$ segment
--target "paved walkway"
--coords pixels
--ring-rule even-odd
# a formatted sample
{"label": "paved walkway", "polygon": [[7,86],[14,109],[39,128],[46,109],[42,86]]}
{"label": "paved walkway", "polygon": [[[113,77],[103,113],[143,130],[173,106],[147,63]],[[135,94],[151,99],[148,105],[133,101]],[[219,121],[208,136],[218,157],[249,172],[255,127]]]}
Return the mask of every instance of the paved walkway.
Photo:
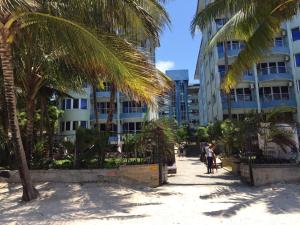
{"label": "paved walkway", "polygon": [[27,204],[22,204],[17,201],[20,197],[21,193],[19,186],[10,187],[10,190],[0,187],[0,224],[73,224],[130,225],[134,224],[149,225],[171,225],[175,224],[186,225],[261,225],[300,225],[300,185],[295,184],[283,185],[276,185],[271,187],[257,188],[251,188],[243,184],[235,177],[229,174],[224,170],[219,170],[217,174],[211,175],[205,174],[207,168],[195,158],[182,158],[177,160],[178,174],[169,178],[169,184],[156,189],[133,189],[114,185],[92,184],[42,184],[38,185],[41,195],[41,199]]}

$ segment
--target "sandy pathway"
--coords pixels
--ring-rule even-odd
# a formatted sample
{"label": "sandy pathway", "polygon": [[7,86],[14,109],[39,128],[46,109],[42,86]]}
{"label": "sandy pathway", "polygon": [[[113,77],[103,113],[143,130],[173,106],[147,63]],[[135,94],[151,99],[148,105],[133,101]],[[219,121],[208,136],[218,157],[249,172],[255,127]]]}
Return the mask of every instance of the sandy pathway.
{"label": "sandy pathway", "polygon": [[156,189],[135,189],[107,184],[50,184],[46,183],[38,185],[41,195],[40,200],[25,204],[18,202],[21,194],[20,186],[7,186],[0,188],[0,224],[83,224],[119,225],[128,224],[163,225],[175,224],[190,225],[188,224],[215,225],[221,224],[228,225],[286,225],[300,225],[300,185],[295,184],[283,185],[261,188],[252,188],[240,183],[238,179],[228,174],[224,170],[220,170],[214,175],[205,175],[205,167],[197,159],[185,158],[177,161],[178,174],[169,178],[170,184]]}

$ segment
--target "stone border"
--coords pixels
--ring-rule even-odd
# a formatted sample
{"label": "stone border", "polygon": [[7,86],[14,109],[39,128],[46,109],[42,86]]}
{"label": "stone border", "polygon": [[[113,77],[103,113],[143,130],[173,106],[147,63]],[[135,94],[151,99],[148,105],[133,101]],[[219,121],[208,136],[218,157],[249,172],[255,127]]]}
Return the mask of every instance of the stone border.
{"label": "stone border", "polygon": [[[128,183],[129,184],[137,183],[142,184],[149,187],[155,187],[159,186],[159,168],[157,164],[150,164],[148,165],[134,165],[122,166],[117,169],[98,169],[76,170],[58,170],[54,169],[46,170],[31,170],[31,176],[34,183],[43,182],[66,183],[75,183],[98,182]],[[20,180],[18,171],[6,171],[9,173],[10,177],[7,179],[0,178],[0,182],[16,183],[20,183]],[[163,176],[164,178],[166,183],[167,176]]]}

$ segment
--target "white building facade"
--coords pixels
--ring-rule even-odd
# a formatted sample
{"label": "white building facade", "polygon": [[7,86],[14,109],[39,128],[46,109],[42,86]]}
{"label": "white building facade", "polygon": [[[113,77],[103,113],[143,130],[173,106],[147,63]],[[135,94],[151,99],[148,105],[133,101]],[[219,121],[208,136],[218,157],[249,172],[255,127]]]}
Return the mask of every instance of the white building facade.
{"label": "white building facade", "polygon": [[[299,90],[300,70],[300,16],[298,15],[292,20],[283,24],[281,32],[279,32],[274,40],[274,45],[261,61],[253,66],[249,71],[245,71],[242,79],[237,86],[231,93],[231,106],[233,118],[238,119],[243,119],[245,115],[250,112],[267,112],[279,106],[284,106],[292,108],[294,113],[290,115],[293,121],[300,122],[300,94]],[[205,47],[214,34],[222,27],[225,22],[225,18],[216,18],[213,22],[202,31],[203,36],[197,63],[195,74],[195,79],[200,81],[199,101],[200,109],[200,125],[206,125],[214,121],[226,119],[228,116],[228,110],[227,97],[220,88],[225,74],[224,44],[220,43],[210,52],[205,51]],[[228,51],[229,66],[244,47],[244,42],[237,40],[231,40],[226,43]],[[206,0],[198,0],[198,10],[203,10],[210,1]]]}

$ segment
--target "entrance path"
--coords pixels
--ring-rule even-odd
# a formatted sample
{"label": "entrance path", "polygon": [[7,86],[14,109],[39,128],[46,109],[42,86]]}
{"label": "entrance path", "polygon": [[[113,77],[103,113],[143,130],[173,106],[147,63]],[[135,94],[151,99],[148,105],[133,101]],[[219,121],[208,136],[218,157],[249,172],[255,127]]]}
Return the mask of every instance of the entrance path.
{"label": "entrance path", "polygon": [[143,189],[107,184],[52,184],[44,183],[37,186],[41,194],[40,200],[26,204],[18,203],[21,193],[20,186],[0,187],[0,224],[52,224],[56,225],[73,224],[87,225],[91,224],[112,225],[178,225],[261,225],[300,225],[300,184],[281,184],[268,187],[252,188],[242,183],[223,169],[212,175],[205,174],[206,167],[195,158],[181,158],[177,160],[178,174],[170,177],[169,184],[155,189]]}

